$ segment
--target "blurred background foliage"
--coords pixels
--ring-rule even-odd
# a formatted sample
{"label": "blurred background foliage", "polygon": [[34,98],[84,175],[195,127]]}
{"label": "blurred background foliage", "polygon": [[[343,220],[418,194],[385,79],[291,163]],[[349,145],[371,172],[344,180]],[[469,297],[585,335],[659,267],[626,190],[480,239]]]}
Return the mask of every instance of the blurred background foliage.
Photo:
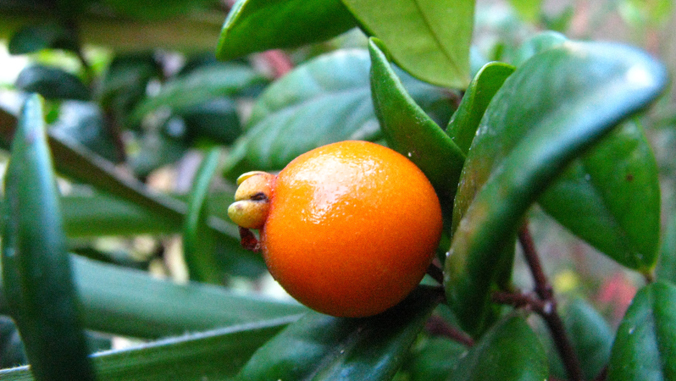
{"label": "blurred background foliage", "polygon": [[[256,101],[266,88],[294,67],[339,49],[365,48],[368,40],[359,30],[352,29],[331,40],[282,51],[269,51],[226,62],[217,61],[214,53],[223,22],[233,1],[166,1],[90,0],[72,1],[0,0],[0,155],[6,164],[9,139],[26,92],[38,92],[46,98],[46,118],[57,170],[69,251],[96,262],[76,262],[76,270],[86,275],[83,282],[97,283],[95,270],[106,274],[92,297],[101,297],[106,285],[118,287],[119,273],[96,270],[100,263],[114,264],[116,269],[136,269],[183,284],[190,279],[229,287],[237,292],[256,291],[285,302],[269,301],[271,316],[290,316],[301,311],[271,280],[260,257],[240,249],[236,228],[224,213],[234,194],[233,179],[244,170],[254,169],[246,154],[257,147],[276,150],[257,154],[287,160],[300,153],[286,151],[283,136],[291,130],[300,135],[309,129],[275,113],[273,101],[263,106]],[[676,8],[671,0],[577,0],[563,1],[523,0],[499,1],[477,0],[472,56],[473,69],[487,60],[519,62],[519,46],[538,30],[556,30],[571,38],[620,41],[639,46],[664,62],[672,74],[676,73]],[[578,296],[591,302],[615,328],[642,280],[592,249],[536,209],[531,212],[533,233],[543,255],[544,265],[565,307],[582,315],[586,309],[576,301]],[[676,261],[676,223],[669,220],[676,210],[676,95],[673,86],[640,120],[655,151],[661,175],[663,213],[664,261]],[[355,61],[345,83],[325,85],[327,94],[347,88],[355,94],[350,103],[335,106],[352,113],[346,127],[326,139],[383,139],[372,109],[368,79],[368,56],[362,51],[345,58]],[[446,125],[462,96],[457,92],[434,87],[400,73],[411,95],[439,125]],[[119,347],[144,340],[183,332],[163,316],[152,316],[149,321],[167,328],[143,336],[139,327],[100,325],[116,337],[89,334],[92,348]],[[0,368],[23,364],[26,360],[17,333],[0,296]],[[219,323],[237,320],[221,311],[205,313],[191,329],[215,328]],[[255,130],[263,123],[273,124],[282,140],[273,148]],[[128,292],[131,299],[114,302],[123,305],[151,286],[135,278],[140,283],[123,286],[116,295]],[[526,265],[516,258],[515,285],[532,288]],[[310,114],[320,108],[311,101],[288,99],[287,103]],[[318,71],[301,74],[321,83],[322,73],[331,64],[317,61]],[[345,120],[345,114],[325,115],[326,131]],[[286,323],[261,327],[266,339]],[[419,342],[410,356],[425,354],[427,342]],[[285,89],[284,79],[275,83],[279,91],[267,97],[278,99]],[[159,288],[156,294],[175,298],[172,288]],[[212,256],[195,256],[193,251],[211,247]],[[159,302],[141,310],[150,315],[153,308],[168,308]],[[265,169],[279,169],[280,162],[270,162]],[[183,224],[183,215],[190,216],[191,224]],[[215,303],[206,296],[199,303]]]}

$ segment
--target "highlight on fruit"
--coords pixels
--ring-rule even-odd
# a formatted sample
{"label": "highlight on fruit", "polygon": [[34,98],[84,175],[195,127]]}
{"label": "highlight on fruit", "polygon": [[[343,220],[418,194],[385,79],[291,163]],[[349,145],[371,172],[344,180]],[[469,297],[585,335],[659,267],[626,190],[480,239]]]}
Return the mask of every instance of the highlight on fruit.
{"label": "highlight on fruit", "polygon": [[[442,221],[440,204],[433,187],[419,168],[404,156],[384,146],[364,141],[344,141],[317,148],[297,157],[277,175],[257,171],[245,173],[238,178],[235,201],[228,209],[229,217],[239,225],[244,247],[260,249],[271,274],[289,294],[305,305],[320,312],[336,316],[361,317],[378,314],[400,302],[414,289],[423,277],[434,256],[441,235]],[[254,235],[247,229],[258,229],[260,233],[260,246]]]}

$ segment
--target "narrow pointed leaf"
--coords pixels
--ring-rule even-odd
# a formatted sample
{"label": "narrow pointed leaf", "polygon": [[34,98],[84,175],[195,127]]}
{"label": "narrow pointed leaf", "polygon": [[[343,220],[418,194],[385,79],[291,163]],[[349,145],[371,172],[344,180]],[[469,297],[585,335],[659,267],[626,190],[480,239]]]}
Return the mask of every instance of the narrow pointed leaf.
{"label": "narrow pointed leaf", "polygon": [[281,379],[298,380],[303,379],[326,380],[332,379],[351,380],[391,380],[402,362],[404,353],[413,342],[439,300],[438,290],[427,288],[421,288],[414,291],[405,301],[382,314],[367,318],[356,319],[338,318],[311,312],[297,322],[291,325],[257,351],[238,376],[238,380],[274,380]]}
{"label": "narrow pointed leaf", "polygon": [[220,151],[217,147],[207,153],[196,173],[188,204],[188,212],[185,220],[183,234],[184,256],[191,280],[207,283],[220,284],[224,275],[215,257],[215,242],[213,234],[208,225],[208,211],[206,200],[210,185],[219,163]]}
{"label": "narrow pointed leaf", "polygon": [[598,43],[567,42],[559,46],[535,55],[510,76],[492,100],[482,120],[469,152],[455,201],[453,225],[455,233],[446,263],[445,282],[448,300],[466,330],[472,331],[487,308],[491,286],[499,269],[497,256],[512,240],[527,209],[574,159],[606,135],[620,122],[645,107],[660,94],[666,83],[666,74],[663,66],[639,51],[619,45]]}
{"label": "narrow pointed leaf", "polygon": [[156,96],[144,99],[133,111],[130,119],[132,123],[141,121],[144,116],[160,107],[168,107],[176,110],[194,106],[212,99],[235,94],[250,86],[266,82],[265,78],[250,67],[240,64],[229,63],[225,64],[208,66],[194,70],[184,76],[180,76],[166,83]]}
{"label": "narrow pointed leaf", "polygon": [[[116,350],[98,353],[92,356],[92,361],[97,370],[97,381],[156,381],[175,380],[190,381],[231,379],[235,375],[257,349],[287,325],[297,320],[297,316],[264,321],[259,323],[241,325],[165,339],[122,350]],[[33,380],[30,374],[30,367],[21,367],[14,369],[0,370],[0,377],[5,381]]]}
{"label": "narrow pointed leaf", "polygon": [[[144,184],[133,178],[120,175],[113,164],[73,142],[49,135],[48,142],[55,159],[56,169],[63,174],[94,186],[100,190],[145,209],[171,226],[175,226],[179,230],[183,223],[183,219],[187,209],[186,204],[182,201],[169,196],[151,192]],[[229,247],[230,256],[241,258],[245,261],[260,262],[260,256],[243,249],[239,244],[239,235],[236,225],[227,222],[221,218],[210,216],[208,223],[218,239]],[[5,144],[12,139],[16,125],[16,120],[12,115],[0,110],[0,119],[5,123],[0,123],[0,143]]]}
{"label": "narrow pointed leaf", "polygon": [[[169,281],[155,279],[146,272],[123,268],[72,255],[71,259],[73,267],[75,285],[80,297],[84,326],[92,330],[126,336],[151,339],[241,324],[259,322],[265,320],[292,316],[304,313],[308,310],[299,304],[273,300],[259,295],[232,291],[223,287],[192,283],[185,285],[179,285]],[[13,289],[2,289],[5,295]],[[0,309],[0,315],[8,312]]]}
{"label": "narrow pointed leaf", "polygon": [[460,150],[444,132],[413,100],[390,65],[379,40],[371,38],[369,42],[369,50],[372,64],[371,73],[371,89],[374,108],[389,147],[406,156],[422,170],[435,188],[443,203],[450,208],[465,158]]}
{"label": "narrow pointed leaf", "polygon": [[634,298],[619,327],[613,346],[608,371],[608,381],[649,380],[671,380],[676,379],[676,324],[676,287],[669,282],[659,281],[641,289]]}
{"label": "narrow pointed leaf", "polygon": [[219,40],[216,55],[220,60],[228,60],[256,52],[278,48],[291,48],[326,40],[356,26],[356,22],[350,13],[339,0],[317,0],[313,1],[297,0],[278,1],[256,0],[238,0],[233,6],[223,26]]}
{"label": "narrow pointed leaf", "polygon": [[490,62],[483,66],[471,82],[466,91],[458,108],[449,122],[446,132],[451,138],[454,143],[459,147],[464,154],[468,152],[480,122],[490,101],[508,77],[512,74],[515,69],[510,65],[498,62]]}
{"label": "narrow pointed leaf", "polygon": [[22,109],[17,130],[12,145],[12,155],[5,180],[6,201],[3,210],[2,258],[3,286],[11,313],[17,324],[36,378],[40,380],[94,380],[93,370],[87,358],[88,351],[80,321],[77,292],[73,284],[58,200],[58,192],[47,142],[46,129],[42,109],[42,99],[36,94],[29,96]]}
{"label": "narrow pointed leaf", "polygon": [[91,96],[89,89],[74,75],[60,69],[39,65],[32,65],[23,69],[17,78],[14,86],[26,92],[35,92],[40,94],[47,99],[64,99],[89,100]]}
{"label": "narrow pointed leaf", "polygon": [[656,263],[660,236],[660,192],[657,163],[640,125],[635,121],[629,121],[620,126],[584,156],[576,160],[555,184],[538,200],[544,210],[572,232],[624,266],[649,274]]}
{"label": "narrow pointed leaf", "polygon": [[346,6],[369,33],[383,41],[397,64],[412,75],[424,81],[446,87],[465,88],[469,82],[470,68],[469,58],[474,19],[474,0],[406,0],[393,2],[385,0],[343,0]]}
{"label": "narrow pointed leaf", "polygon": [[514,315],[506,318],[496,325],[481,338],[457,364],[456,368],[449,373],[448,381],[477,381],[484,380],[507,381],[537,381],[546,380],[549,375],[546,354],[539,339],[528,325],[523,317]]}

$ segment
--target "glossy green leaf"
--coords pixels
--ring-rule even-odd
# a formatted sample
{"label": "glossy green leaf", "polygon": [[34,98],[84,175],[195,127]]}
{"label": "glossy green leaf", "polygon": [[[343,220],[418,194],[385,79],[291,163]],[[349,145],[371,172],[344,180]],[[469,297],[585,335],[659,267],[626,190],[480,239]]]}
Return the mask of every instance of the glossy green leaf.
{"label": "glossy green leaf", "polygon": [[257,351],[238,376],[238,380],[275,380],[282,379],[297,380],[304,379],[327,380],[331,379],[350,380],[391,380],[402,362],[404,353],[413,342],[439,300],[438,290],[424,287],[416,290],[403,302],[382,314],[363,319],[338,318],[311,312],[297,322],[291,325]]}
{"label": "glossy green leaf", "polygon": [[424,81],[446,87],[465,88],[469,82],[470,65],[469,58],[474,19],[474,0],[406,0],[393,2],[385,0],[342,0],[364,28],[372,35],[382,40],[397,64],[412,75]]}
{"label": "glossy green leaf", "polygon": [[493,98],[482,120],[468,154],[455,201],[453,225],[455,233],[445,266],[445,283],[448,300],[465,329],[474,331],[488,307],[491,286],[500,270],[501,261],[495,257],[510,244],[528,208],[572,161],[609,133],[618,123],[645,107],[660,94],[666,83],[666,73],[661,65],[643,53],[621,45],[598,43],[568,42],[535,55],[510,76]]}
{"label": "glossy green leaf", "polygon": [[669,222],[666,228],[660,249],[659,262],[656,273],[658,279],[667,280],[676,283],[676,216],[669,216]]}
{"label": "glossy green leaf", "polygon": [[657,261],[660,236],[660,192],[657,163],[640,126],[636,121],[629,121],[618,127],[589,152],[573,163],[555,183],[539,198],[539,202],[546,212],[575,234],[624,266],[649,274]]}
{"label": "glossy green leaf", "polygon": [[214,248],[215,243],[213,234],[208,225],[208,212],[206,200],[210,184],[219,164],[220,152],[219,148],[214,148],[206,154],[194,178],[188,205],[188,210],[184,224],[183,236],[184,256],[189,273],[190,279],[206,283],[221,284],[223,276],[216,261]]}
{"label": "glossy green leaf", "polygon": [[[594,380],[608,363],[611,349],[614,338],[614,332],[602,316],[589,304],[581,299],[576,299],[563,311],[563,318],[567,334],[579,361],[583,375],[585,380]],[[566,371],[552,340],[551,345],[550,372],[552,376],[558,379],[566,379]],[[550,336],[549,331],[545,335]]]}
{"label": "glossy green leaf", "polygon": [[[97,381],[153,381],[180,380],[184,381],[217,380],[231,379],[257,349],[287,325],[295,321],[297,316],[265,321],[258,323],[242,325],[165,339],[122,350],[117,350],[97,353],[92,357],[92,361],[97,370]],[[32,380],[28,366],[16,369],[0,371],[0,377],[7,381]]]}
{"label": "glossy green leaf", "polygon": [[213,5],[218,2],[211,0],[145,0],[142,7],[137,2],[130,0],[103,0],[102,2],[111,7],[117,12],[123,15],[142,20],[159,20],[186,14],[208,5]]}
{"label": "glossy green leaf", "polygon": [[446,133],[450,136],[453,142],[461,149],[464,154],[468,152],[475,135],[476,131],[488,105],[495,94],[500,88],[508,77],[516,70],[510,65],[498,62],[490,62],[482,67],[470,83],[458,108],[450,120],[446,129]]}
{"label": "glossy green leaf", "polygon": [[[267,88],[256,103],[246,127],[246,133],[232,148],[225,171],[228,177],[235,178],[246,170],[279,170],[298,155],[320,146],[342,140],[375,140],[383,137],[373,110],[369,80],[370,58],[365,50],[340,50],[316,58],[298,67]],[[441,89],[422,83],[406,75],[401,78],[412,97],[423,109],[448,97]]]}
{"label": "glossy green leaf", "polygon": [[[308,310],[299,304],[274,300],[259,295],[232,291],[223,287],[193,283],[181,285],[165,280],[160,280],[152,277],[146,272],[102,263],[77,256],[71,256],[73,267],[75,285],[79,293],[85,327],[92,330],[124,336],[152,339],[211,329],[298,315]],[[8,312],[0,309],[0,315]],[[11,290],[0,290],[6,293]]]}
{"label": "glossy green leaf", "polygon": [[22,28],[15,33],[8,42],[8,50],[11,54],[16,55],[37,52],[44,49],[65,49],[75,51],[78,49],[78,43],[73,34],[64,27],[56,23],[50,23],[38,25],[29,25]]}
{"label": "glossy green leaf", "polygon": [[166,107],[176,110],[197,105],[212,99],[235,94],[250,86],[267,81],[264,77],[251,68],[243,64],[227,63],[228,64],[213,65],[193,70],[184,76],[180,76],[165,83],[157,95],[143,100],[134,110],[131,116],[131,122],[138,122],[147,114],[161,107]]}
{"label": "glossy green leaf", "polygon": [[469,350],[468,354],[459,360],[456,367],[450,372],[448,381],[479,381],[484,380],[507,381],[540,381],[548,379],[549,374],[546,354],[539,339],[522,317],[515,314],[504,319],[489,331]]}
{"label": "glossy green leaf", "polygon": [[512,61],[515,66],[519,66],[536,54],[546,50],[563,44],[567,39],[564,34],[552,31],[545,31],[534,35],[525,41],[516,52]]}
{"label": "glossy green leaf", "polygon": [[21,333],[34,374],[38,380],[94,380],[94,374],[87,357],[88,352],[80,322],[77,294],[73,284],[58,200],[58,191],[52,167],[52,162],[47,143],[46,128],[42,112],[43,103],[41,98],[35,94],[28,97],[21,112],[18,126],[12,145],[12,155],[5,179],[5,193],[6,201],[3,206],[2,259],[3,287],[11,313]]}
{"label": "glossy green leaf", "polygon": [[407,360],[404,366],[404,372],[410,381],[446,381],[450,373],[457,365],[459,360],[468,353],[468,348],[458,343],[442,337],[435,337],[426,340],[421,346],[414,349]]}
{"label": "glossy green leaf", "polygon": [[219,98],[208,102],[181,110],[178,115],[184,120],[186,127],[186,139],[193,144],[205,139],[220,144],[228,145],[234,142],[243,131],[237,111],[234,102],[226,98]]}
{"label": "glossy green leaf", "polygon": [[26,92],[33,92],[38,93],[47,99],[64,99],[87,100],[91,98],[90,90],[83,84],[81,80],[74,75],[59,69],[35,64],[24,68],[19,75],[15,83],[16,87]]}
{"label": "glossy green leaf", "polygon": [[372,97],[374,108],[389,147],[406,156],[422,170],[435,188],[443,203],[450,206],[457,188],[457,184],[465,157],[461,151],[444,132],[415,102],[409,95],[388,61],[387,57],[379,40],[371,38],[369,42],[369,49],[372,65],[370,78]]}
{"label": "glossy green leaf", "polygon": [[232,8],[223,26],[216,53],[217,57],[222,60],[228,60],[256,52],[277,48],[290,48],[326,40],[356,26],[356,21],[339,0],[317,0],[313,1],[297,0],[276,1],[262,0],[238,0]]}
{"label": "glossy green leaf", "polygon": [[671,380],[676,379],[676,313],[676,287],[669,282],[659,281],[641,289],[634,298],[619,327],[612,350],[608,371],[607,381],[652,380]]}

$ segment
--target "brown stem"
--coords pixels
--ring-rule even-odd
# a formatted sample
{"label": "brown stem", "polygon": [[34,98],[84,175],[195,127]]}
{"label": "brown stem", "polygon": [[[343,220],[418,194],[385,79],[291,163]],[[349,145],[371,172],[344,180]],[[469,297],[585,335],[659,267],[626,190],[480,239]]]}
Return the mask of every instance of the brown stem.
{"label": "brown stem", "polygon": [[573,381],[581,381],[583,377],[579,361],[565,331],[564,324],[557,311],[557,302],[553,294],[552,288],[547,279],[542,268],[532,237],[528,228],[527,220],[523,225],[518,234],[519,240],[528,264],[535,282],[535,290],[543,303],[541,307],[535,306],[534,310],[543,318],[548,327],[566,369],[569,379]]}
{"label": "brown stem", "polygon": [[474,340],[469,335],[453,326],[449,324],[439,316],[434,315],[426,322],[426,330],[432,335],[445,337],[469,347],[474,346]]}

